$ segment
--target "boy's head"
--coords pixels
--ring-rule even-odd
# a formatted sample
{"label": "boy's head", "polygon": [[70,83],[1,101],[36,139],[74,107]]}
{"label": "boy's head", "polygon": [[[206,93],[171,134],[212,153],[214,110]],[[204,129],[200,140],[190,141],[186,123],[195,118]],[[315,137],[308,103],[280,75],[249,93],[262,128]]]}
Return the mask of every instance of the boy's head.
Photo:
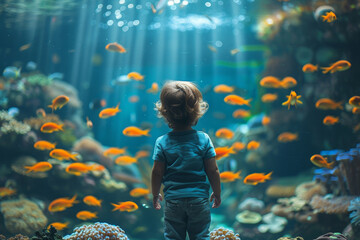
{"label": "boy's head", "polygon": [[161,91],[160,97],[160,101],[156,102],[156,108],[158,112],[159,117],[163,117],[168,123],[170,128],[179,128],[196,125],[199,118],[206,112],[208,108],[208,104],[203,101],[202,94],[198,89],[195,84],[187,81],[167,81]]}

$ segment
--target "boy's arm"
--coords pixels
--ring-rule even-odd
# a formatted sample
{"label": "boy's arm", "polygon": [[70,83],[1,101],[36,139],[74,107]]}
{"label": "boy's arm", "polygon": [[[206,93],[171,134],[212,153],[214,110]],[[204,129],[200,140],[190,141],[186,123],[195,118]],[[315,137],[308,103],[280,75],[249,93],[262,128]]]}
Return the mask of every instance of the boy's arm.
{"label": "boy's arm", "polygon": [[158,161],[154,161],[151,178],[151,183],[153,198],[153,202],[154,208],[159,209],[161,208],[161,206],[159,202],[160,199],[160,201],[162,200],[162,196],[160,194],[160,190],[161,186],[162,178],[164,174],[165,167],[165,163],[163,162]]}
{"label": "boy's arm", "polygon": [[220,176],[215,157],[205,160],[204,163],[205,171],[208,177],[211,186],[213,191],[212,195],[211,193],[210,202],[214,197],[214,202],[212,206],[214,208],[216,208],[220,206],[221,202],[221,191]]}

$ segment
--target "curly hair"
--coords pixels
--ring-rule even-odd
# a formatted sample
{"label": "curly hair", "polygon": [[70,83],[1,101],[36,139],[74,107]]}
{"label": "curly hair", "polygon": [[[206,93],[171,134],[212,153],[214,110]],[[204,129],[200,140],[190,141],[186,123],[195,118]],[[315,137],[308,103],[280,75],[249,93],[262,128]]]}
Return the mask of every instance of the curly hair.
{"label": "curly hair", "polygon": [[170,128],[176,128],[188,126],[193,126],[197,124],[199,118],[202,117],[208,108],[208,104],[203,101],[202,95],[196,85],[190,82],[186,81],[167,81],[161,90],[160,99],[156,104],[156,108],[155,108],[158,112],[158,117],[163,117],[166,121]]}

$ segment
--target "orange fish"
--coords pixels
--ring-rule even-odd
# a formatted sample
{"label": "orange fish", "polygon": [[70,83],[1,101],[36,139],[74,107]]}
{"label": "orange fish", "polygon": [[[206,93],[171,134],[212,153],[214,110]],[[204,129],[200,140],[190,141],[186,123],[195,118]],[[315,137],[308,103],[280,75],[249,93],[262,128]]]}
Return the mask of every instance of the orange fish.
{"label": "orange fish", "polygon": [[126,150],[126,148],[119,148],[115,147],[111,147],[109,148],[103,152],[103,155],[107,157],[114,156],[122,154],[124,154]]}
{"label": "orange fish", "polygon": [[121,45],[115,42],[114,43],[110,43],[106,45],[105,49],[111,52],[113,52],[126,53],[126,49]]}
{"label": "orange fish", "polygon": [[237,179],[241,179],[240,175],[241,171],[236,172],[236,173],[230,171],[227,171],[220,173],[220,181],[224,183],[228,182],[232,182],[236,180]]}
{"label": "orange fish", "polygon": [[358,124],[353,127],[353,131],[354,133],[360,130],[360,123]]}
{"label": "orange fish", "polygon": [[231,129],[224,128],[220,128],[222,129],[218,129],[215,134],[216,137],[221,138],[228,139],[232,139],[234,135],[233,131],[229,130]]}
{"label": "orange fish", "polygon": [[63,128],[64,124],[61,124],[61,125],[51,122],[46,122],[48,123],[44,123],[41,127],[40,131],[46,133],[51,133],[57,131],[63,131]]}
{"label": "orange fish", "polygon": [[150,129],[142,130],[140,128],[132,126],[128,126],[130,127],[126,127],[123,131],[123,134],[126,136],[132,137],[149,136],[150,136],[149,133]]}
{"label": "orange fish", "polygon": [[147,89],[146,92],[155,94],[158,93],[159,89],[159,85],[156,83],[152,83],[151,88]]}
{"label": "orange fish", "polygon": [[55,143],[51,143],[47,141],[38,141],[34,144],[34,148],[40,150],[50,150],[54,149],[56,145]]}
{"label": "orange fish", "polygon": [[221,84],[214,87],[214,92],[217,93],[232,93],[234,91],[234,87],[229,86],[224,84]]}
{"label": "orange fish", "polygon": [[360,106],[360,96],[354,96],[349,99],[349,104],[354,107],[357,108],[355,107],[359,108]]}
{"label": "orange fish", "polygon": [[246,100],[241,97],[237,95],[229,95],[224,98],[224,102],[232,105],[245,105],[250,106],[249,102],[253,99],[250,99]]}
{"label": "orange fish", "polygon": [[219,147],[215,148],[216,155],[215,158],[217,160],[219,160],[225,157],[229,156],[229,154],[233,154],[237,153],[233,151],[233,147],[229,147],[231,148],[224,146],[226,147]]}
{"label": "orange fish", "polygon": [[211,51],[214,53],[218,52],[217,51],[217,50],[214,46],[210,45],[208,45],[208,47],[210,50]]}
{"label": "orange fish", "polygon": [[137,159],[133,157],[127,156],[120,156],[115,159],[115,163],[119,165],[129,165],[135,163],[137,163]]}
{"label": "orange fish", "polygon": [[289,142],[293,141],[298,140],[298,135],[297,133],[285,132],[284,132],[279,135],[278,136],[277,140],[280,142],[286,143]]}
{"label": "orange fish", "polygon": [[68,103],[69,99],[70,98],[64,95],[61,95],[52,100],[52,104],[47,106],[50,108],[52,108],[52,111],[59,109],[61,109],[64,105]]}
{"label": "orange fish", "polygon": [[79,203],[76,200],[77,195],[74,195],[71,199],[67,198],[59,198],[54,200],[49,204],[48,208],[49,212],[54,212],[63,211],[67,209],[65,208],[69,208],[73,206],[73,204]]}
{"label": "orange fish", "polygon": [[290,109],[290,105],[295,105],[296,108],[297,106],[297,104],[302,104],[302,102],[298,99],[301,98],[301,95],[297,95],[295,91],[291,91],[290,95],[286,96],[288,98],[287,101],[283,102],[282,105],[285,106],[283,105],[288,105],[288,109]]}
{"label": "orange fish", "polygon": [[247,145],[247,150],[255,150],[259,148],[260,146],[260,142],[252,140],[253,141],[250,141]]}
{"label": "orange fish", "polygon": [[137,72],[131,72],[126,76],[130,79],[132,79],[138,81],[143,81],[144,77],[144,76]]}
{"label": "orange fish", "polygon": [[277,100],[278,96],[277,94],[267,93],[268,94],[264,94],[261,98],[261,101],[265,103],[270,103],[276,100]]}
{"label": "orange fish", "polygon": [[68,165],[65,170],[66,170],[67,173],[72,174],[77,176],[81,176],[83,174],[89,173],[88,172],[93,170],[93,166],[92,165],[88,165],[83,163],[72,163]]}
{"label": "orange fish", "polygon": [[355,114],[360,114],[360,108],[355,107],[352,109],[352,113]]}
{"label": "orange fish", "polygon": [[115,210],[124,211],[131,212],[136,210],[138,209],[138,205],[134,202],[130,201],[125,201],[127,202],[120,202],[117,204],[111,203],[115,208],[111,211],[117,211]]}
{"label": "orange fish", "polygon": [[321,69],[323,70],[322,73],[325,74],[329,72],[332,73],[334,73],[338,71],[344,71],[350,68],[351,67],[351,63],[345,60],[340,60],[336,62],[335,63],[328,67],[322,67]]}
{"label": "orange fish", "polygon": [[33,172],[41,172],[50,171],[48,170],[52,169],[52,165],[48,162],[44,161],[43,162],[39,162],[31,166],[25,166],[26,170],[27,169],[26,173]]}
{"label": "orange fish", "polygon": [[281,82],[281,84],[282,88],[287,89],[293,87],[297,85],[297,81],[292,77],[285,77]]}
{"label": "orange fish", "polygon": [[150,192],[150,190],[149,189],[141,188],[134,188],[136,189],[132,189],[130,192],[130,196],[135,197],[140,197],[148,195]]}
{"label": "orange fish", "polygon": [[99,164],[92,164],[91,166],[94,168],[91,170],[96,171],[104,171],[106,169],[103,165]]}
{"label": "orange fish", "polygon": [[0,187],[0,197],[10,196],[15,194],[16,192],[16,190],[4,187]]}
{"label": "orange fish", "polygon": [[50,157],[54,158],[61,161],[64,160],[68,160],[73,159],[71,160],[77,161],[77,158],[75,158],[79,155],[76,153],[77,154],[72,154],[69,152],[65,150],[61,149],[55,149],[51,151],[49,155],[50,155]]}
{"label": "orange fish", "polygon": [[120,102],[115,108],[108,108],[104,109],[99,113],[99,117],[103,119],[104,119],[114,116],[119,112],[122,111],[119,108],[119,107]]}
{"label": "orange fish", "polygon": [[330,163],[327,160],[327,158],[325,158],[322,156],[318,154],[314,154],[316,155],[313,155],[310,159],[313,164],[319,167],[324,167],[330,169],[332,169],[334,167],[335,161]]}
{"label": "orange fish", "polygon": [[136,95],[131,96],[129,98],[129,102],[134,103],[138,102],[139,101],[139,97]]}
{"label": "orange fish", "polygon": [[91,120],[88,119],[90,118],[86,117],[86,124],[89,129],[91,129],[93,126],[93,124]]}
{"label": "orange fish", "polygon": [[68,228],[69,222],[62,223],[60,222],[54,222],[50,224],[49,224],[47,229],[49,230],[52,225],[57,231],[60,231],[66,228]]}
{"label": "orange fish", "polygon": [[19,49],[19,51],[24,51],[30,48],[31,44],[32,43],[27,43],[29,44],[22,45]]}
{"label": "orange fish", "polygon": [[255,185],[259,184],[257,183],[262,183],[266,181],[264,180],[270,180],[273,172],[271,172],[266,175],[263,173],[254,173],[249,175],[245,177],[243,182],[246,184]]}
{"label": "orange fish", "polygon": [[331,11],[330,12],[326,12],[326,15],[324,15],[320,16],[324,19],[322,19],[323,22],[328,21],[326,22],[330,23],[336,20],[337,19],[335,13]]}
{"label": "orange fish", "polygon": [[98,218],[97,216],[97,212],[83,211],[81,211],[77,213],[76,216],[78,219],[86,221],[85,220],[93,219],[94,218]]}
{"label": "orange fish", "polygon": [[141,150],[137,152],[135,156],[135,158],[139,159],[140,158],[145,158],[149,156],[150,156],[150,152],[145,150]]}
{"label": "orange fish", "polygon": [[334,110],[338,109],[342,110],[343,109],[342,102],[336,102],[330,99],[326,98],[322,98],[317,101],[315,105],[316,107],[316,108],[324,110]]}
{"label": "orange fish", "polygon": [[154,5],[153,4],[149,5],[151,6],[152,13],[155,14],[157,11]]}
{"label": "orange fish", "polygon": [[101,207],[101,204],[102,200],[100,200],[93,196],[89,195],[87,197],[86,195],[83,199],[83,202],[88,205],[91,206],[97,206]]}
{"label": "orange fish", "polygon": [[260,82],[260,86],[267,88],[281,88],[282,86],[281,81],[277,78],[273,76],[267,76],[263,78],[262,78]]}
{"label": "orange fish", "polygon": [[38,117],[42,117],[45,118],[46,117],[46,113],[44,109],[40,108],[36,110],[36,114]]}
{"label": "orange fish", "polygon": [[329,115],[327,116],[323,119],[323,124],[328,125],[328,126],[333,125],[339,122],[339,117],[334,117]]}
{"label": "orange fish", "polygon": [[314,72],[318,70],[318,65],[314,65],[309,63],[307,64],[305,64],[302,69],[303,72],[306,73],[310,73]]}
{"label": "orange fish", "polygon": [[245,118],[250,116],[251,114],[249,113],[251,112],[243,109],[238,109],[234,111],[232,115],[233,117],[237,119],[241,118]]}
{"label": "orange fish", "polygon": [[262,125],[266,126],[267,125],[271,122],[271,118],[267,116],[264,116],[262,119]]}
{"label": "orange fish", "polygon": [[237,152],[243,150],[245,148],[245,144],[241,142],[234,142],[232,145],[233,150]]}
{"label": "orange fish", "polygon": [[233,49],[230,51],[231,55],[234,55],[240,52],[240,50],[236,48],[234,49]]}

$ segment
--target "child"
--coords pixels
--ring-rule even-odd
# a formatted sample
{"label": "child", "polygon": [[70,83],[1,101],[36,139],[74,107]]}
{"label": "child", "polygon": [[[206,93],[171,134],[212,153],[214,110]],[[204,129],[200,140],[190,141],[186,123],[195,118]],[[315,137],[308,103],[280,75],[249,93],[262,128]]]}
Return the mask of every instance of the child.
{"label": "child", "polygon": [[161,209],[160,201],[163,199],[160,193],[161,182],[164,184],[165,205],[164,214],[165,227],[164,234],[166,240],[186,240],[186,233],[188,233],[190,240],[209,240],[210,215],[209,194],[210,185],[206,180],[207,175],[213,191],[210,198],[210,201],[214,200],[212,207],[217,208],[221,203],[221,198],[220,177],[217,165],[215,159],[216,154],[212,143],[208,135],[203,132],[192,129],[192,126],[196,125],[200,117],[206,112],[208,107],[207,103],[203,101],[201,93],[193,83],[184,81],[168,81],[161,90],[160,100],[155,104],[159,115],[165,119],[172,131],[158,138],[155,143],[153,159],[154,163],[151,179],[154,209]]}

